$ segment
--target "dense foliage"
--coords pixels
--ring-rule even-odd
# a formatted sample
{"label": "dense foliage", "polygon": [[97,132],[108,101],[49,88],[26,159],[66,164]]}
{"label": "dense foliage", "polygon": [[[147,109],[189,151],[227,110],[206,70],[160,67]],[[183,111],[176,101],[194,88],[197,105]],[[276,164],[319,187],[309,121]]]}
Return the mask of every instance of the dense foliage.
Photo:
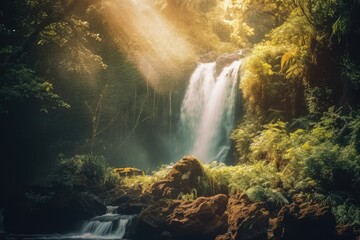
{"label": "dense foliage", "polygon": [[107,168],[104,156],[84,155],[77,155],[71,158],[64,158],[60,156],[55,167],[53,171],[49,177],[50,183],[60,187],[70,188],[71,189],[78,186],[83,187],[94,187],[98,185],[104,184],[107,179],[107,175],[110,174]]}
{"label": "dense foliage", "polygon": [[[168,161],[176,146],[174,125],[177,121],[184,87],[197,58],[201,61],[213,61],[222,53],[245,49],[239,89],[243,95],[244,113],[232,135],[236,152],[234,159],[236,166],[227,166],[215,163],[203,165],[210,177],[208,182],[202,182],[202,187],[213,193],[218,192],[217,184],[226,185],[229,193],[245,191],[253,201],[264,201],[274,207],[285,204],[294,196],[301,195],[332,206],[339,223],[359,223],[360,175],[360,53],[358,45],[360,41],[360,1],[322,0],[235,0],[231,1],[211,0],[175,0],[137,1],[143,4],[121,5],[120,9],[135,5],[134,13],[157,16],[165,26],[172,26],[175,40],[185,40],[192,58],[184,63],[168,56],[179,56],[173,43],[147,32],[159,26],[148,26],[143,22],[129,24],[129,29],[123,26],[128,19],[109,18],[108,7],[116,1],[45,0],[3,1],[0,10],[0,57],[0,112],[1,150],[5,160],[1,162],[1,189],[12,191],[8,183],[13,181],[15,187],[49,174],[51,167],[56,166],[52,174],[52,184],[67,188],[82,188],[92,185],[108,185],[145,191],[156,181],[165,177],[169,170],[166,165],[152,175],[121,178],[107,169],[108,164],[116,166],[138,166],[149,169]],[[192,200],[198,196],[198,189],[189,194],[180,195],[179,199]],[[146,81],[149,77],[148,72],[156,83]],[[59,153],[66,154],[56,160]]]}
{"label": "dense foliage", "polygon": [[[299,194],[332,206],[338,222],[355,224],[359,222],[358,212],[360,206],[356,203],[359,198],[359,136],[358,91],[359,52],[355,39],[359,39],[358,13],[360,6],[358,1],[276,1],[280,4],[288,4],[288,14],[282,14],[282,22],[272,29],[260,43],[256,44],[244,60],[240,87],[246,104],[246,113],[242,121],[232,135],[238,153],[237,162],[242,166],[256,167],[260,164],[267,169],[258,173],[254,179],[271,180],[272,185],[265,185],[260,181],[254,188],[237,183],[246,191],[250,187],[252,193],[257,192],[263,195],[271,189],[281,189],[291,196]],[[266,190],[258,190],[264,186]]]}

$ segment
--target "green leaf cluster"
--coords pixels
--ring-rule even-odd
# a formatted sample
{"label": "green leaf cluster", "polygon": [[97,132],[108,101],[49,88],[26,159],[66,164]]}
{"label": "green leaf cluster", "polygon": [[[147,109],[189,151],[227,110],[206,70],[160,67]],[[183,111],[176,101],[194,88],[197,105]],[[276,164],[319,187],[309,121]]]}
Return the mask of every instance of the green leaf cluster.
{"label": "green leaf cluster", "polygon": [[247,156],[242,156],[241,160],[246,159],[250,162],[265,162],[276,165],[276,172],[280,175],[283,188],[296,191],[304,185],[304,181],[311,185],[323,188],[321,189],[347,191],[355,194],[358,190],[360,182],[359,174],[360,162],[358,142],[359,138],[359,116],[356,112],[349,115],[341,115],[341,111],[331,108],[317,120],[305,119],[294,120],[292,125],[281,121],[264,125],[261,130],[257,131],[255,137],[253,132],[247,134],[238,135],[239,129],[234,132],[233,137],[238,146],[242,146],[243,141],[248,141],[248,145]]}
{"label": "green leaf cluster", "polygon": [[2,77],[2,83],[0,86],[0,112],[5,113],[11,104],[13,104],[30,100],[35,100],[41,103],[41,110],[47,112],[48,108],[63,107],[67,108],[71,107],[65,102],[55,93],[54,94],[53,86],[49,81],[45,81],[37,76],[34,71],[22,64],[16,64],[14,65],[6,65],[0,67],[0,74]]}
{"label": "green leaf cluster", "polygon": [[309,50],[314,33],[313,27],[307,22],[305,18],[298,9],[294,9],[293,11],[282,25],[272,30],[264,41],[256,45],[251,53],[245,58],[241,69],[242,73],[240,87],[247,105],[247,112],[259,116],[265,116],[269,119],[273,119],[277,117],[283,117],[290,118],[297,115],[299,110],[297,106],[302,97],[302,92],[307,86],[307,64],[311,62],[313,57]]}
{"label": "green leaf cluster", "polygon": [[91,155],[76,155],[70,158],[65,158],[61,156],[59,158],[52,173],[50,174],[49,178],[52,184],[58,186],[68,188],[72,188],[76,185],[79,184],[91,186],[97,186],[105,183],[108,178],[107,173],[107,167],[105,159],[103,156],[98,156],[90,154]]}

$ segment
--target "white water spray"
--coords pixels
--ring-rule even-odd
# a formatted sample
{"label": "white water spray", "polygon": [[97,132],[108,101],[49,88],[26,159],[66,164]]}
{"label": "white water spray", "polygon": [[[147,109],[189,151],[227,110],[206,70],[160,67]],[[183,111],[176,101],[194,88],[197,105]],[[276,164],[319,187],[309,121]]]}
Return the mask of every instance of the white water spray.
{"label": "white water spray", "polygon": [[90,221],[85,224],[84,225],[81,230],[81,236],[88,238],[95,237],[109,237],[118,239],[122,239],[125,235],[127,227],[129,226],[136,215],[124,215],[116,214],[117,207],[108,206],[106,215],[99,216],[94,218]]}
{"label": "white water spray", "polygon": [[230,149],[230,135],[235,123],[235,107],[237,92],[238,72],[242,61],[239,60],[224,68],[219,76],[216,77],[216,63],[210,63],[200,64],[192,75],[181,108],[180,123],[183,133],[184,145],[184,150],[193,154],[200,158],[202,161],[209,162],[213,160],[224,161]]}

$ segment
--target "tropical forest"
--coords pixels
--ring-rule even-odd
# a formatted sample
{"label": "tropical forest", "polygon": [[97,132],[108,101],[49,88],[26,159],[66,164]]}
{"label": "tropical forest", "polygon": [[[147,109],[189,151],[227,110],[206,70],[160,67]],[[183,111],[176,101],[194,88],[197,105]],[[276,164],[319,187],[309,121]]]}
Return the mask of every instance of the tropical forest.
{"label": "tropical forest", "polygon": [[0,8],[0,239],[41,240],[95,239],[164,240],[360,240],[360,46],[360,0],[1,0]]}

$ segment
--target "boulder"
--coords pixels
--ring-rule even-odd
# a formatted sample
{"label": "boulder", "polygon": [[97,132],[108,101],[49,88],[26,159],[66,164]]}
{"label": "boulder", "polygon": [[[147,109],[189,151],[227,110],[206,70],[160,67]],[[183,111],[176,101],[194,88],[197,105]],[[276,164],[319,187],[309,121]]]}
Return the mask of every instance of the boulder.
{"label": "boulder", "polygon": [[146,195],[125,195],[122,197],[118,198],[111,203],[110,205],[114,206],[118,206],[117,211],[117,213],[122,214],[129,215],[138,214],[142,211],[148,207],[149,207],[152,202],[151,198]]}
{"label": "boulder", "polygon": [[220,234],[226,232],[228,227],[227,223],[226,204],[227,206],[228,197],[224,193],[210,197],[200,197],[193,201],[169,200],[160,200],[145,210],[140,214],[138,228],[141,233],[140,239],[159,239],[160,237],[165,235],[174,239],[213,239]]}
{"label": "boulder", "polygon": [[228,204],[228,221],[231,238],[233,240],[258,240],[267,239],[267,231],[269,224],[269,212],[265,208],[264,204],[259,202],[257,203],[252,203],[246,194],[240,194],[240,193],[230,197]]}
{"label": "boulder", "polygon": [[204,171],[200,163],[195,157],[191,156],[185,156],[173,166],[171,170],[168,175],[164,179],[154,183],[150,190],[150,194],[158,199],[163,198],[169,198],[174,199],[178,198],[180,193],[186,194],[190,194],[194,188],[197,190],[197,194],[206,196],[209,195],[208,190],[204,186],[209,183],[208,177]]}
{"label": "boulder", "polygon": [[78,230],[78,227],[86,220],[98,215],[104,214],[106,211],[106,207],[100,199],[93,194],[86,192],[77,192],[69,191],[53,192],[50,190],[42,192],[35,192],[33,191],[27,192],[17,197],[15,201],[9,204],[4,211],[4,225],[5,231],[13,233],[35,234],[42,233],[66,233]]}
{"label": "boulder", "polygon": [[321,239],[336,239],[336,223],[334,215],[331,213],[331,209],[326,206],[322,206],[317,203],[309,202],[293,202],[292,204],[284,206],[280,211],[274,225],[272,229],[274,239],[281,240],[289,239],[296,240],[306,239],[310,240]]}

